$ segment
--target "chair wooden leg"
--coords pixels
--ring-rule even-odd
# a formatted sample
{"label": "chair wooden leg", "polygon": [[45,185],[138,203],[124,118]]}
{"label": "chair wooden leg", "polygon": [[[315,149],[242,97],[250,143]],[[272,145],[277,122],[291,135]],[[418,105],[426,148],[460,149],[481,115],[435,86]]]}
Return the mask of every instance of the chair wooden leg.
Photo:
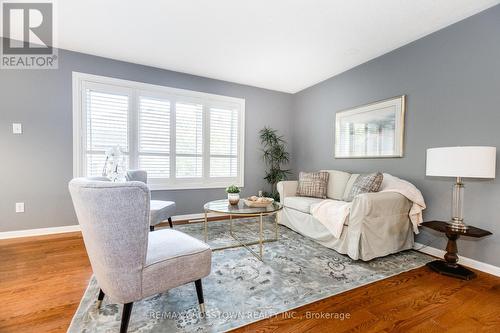
{"label": "chair wooden leg", "polygon": [[124,304],[122,315],[121,324],[120,333],[126,333],[127,331],[131,313],[133,305],[133,302],[128,303]]}
{"label": "chair wooden leg", "polygon": [[200,311],[204,316],[205,312],[204,298],[203,294],[202,283],[201,279],[195,281],[195,285],[198,299],[200,308]]}
{"label": "chair wooden leg", "polygon": [[97,306],[97,308],[100,308],[101,305],[104,297],[105,295],[105,294],[102,290],[101,288],[99,291]]}
{"label": "chair wooden leg", "polygon": [[170,228],[173,228],[173,225],[171,217],[169,217],[168,220]]}
{"label": "chair wooden leg", "polygon": [[100,301],[102,301],[105,295],[105,294],[101,288],[99,292],[98,299]]}
{"label": "chair wooden leg", "polygon": [[150,225],[150,230],[151,232],[154,231],[155,227]]}

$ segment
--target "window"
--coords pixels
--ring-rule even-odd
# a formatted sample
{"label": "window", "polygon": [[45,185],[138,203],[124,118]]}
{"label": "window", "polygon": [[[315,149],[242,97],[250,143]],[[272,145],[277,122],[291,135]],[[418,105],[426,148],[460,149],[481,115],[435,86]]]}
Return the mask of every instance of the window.
{"label": "window", "polygon": [[87,111],[86,116],[86,146],[85,153],[87,162],[86,165],[86,174],[91,175],[102,175],[105,160],[105,151],[110,147],[119,145],[126,156],[128,152],[128,130],[129,96],[125,93],[115,92],[111,93],[102,87],[94,89],[89,88],[85,96],[84,104]]}
{"label": "window", "polygon": [[232,109],[210,108],[210,177],[237,177],[237,154],[238,113],[236,109]]}
{"label": "window", "polygon": [[210,188],[232,185],[243,186],[244,136],[244,115],[245,101],[241,99],[103,77],[73,72],[74,116],[74,176],[94,176],[102,174],[105,160],[105,152],[108,148],[119,145],[124,154],[125,167],[131,169],[145,169],[148,173],[148,183],[152,189]]}
{"label": "window", "polygon": [[176,155],[176,178],[203,178],[203,105],[192,103],[176,103],[176,143],[175,147]]}
{"label": "window", "polygon": [[168,179],[170,175],[170,100],[139,96],[139,102],[138,145],[138,167],[148,171],[148,178]]}

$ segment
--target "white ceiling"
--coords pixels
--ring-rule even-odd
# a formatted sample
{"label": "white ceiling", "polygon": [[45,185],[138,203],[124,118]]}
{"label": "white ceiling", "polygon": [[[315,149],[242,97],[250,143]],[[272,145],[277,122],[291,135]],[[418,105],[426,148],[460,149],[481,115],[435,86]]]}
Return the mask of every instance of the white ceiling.
{"label": "white ceiling", "polygon": [[123,0],[58,0],[58,47],[62,48],[156,67],[286,92],[294,93],[344,71],[499,3],[500,0],[176,0],[127,1]]}

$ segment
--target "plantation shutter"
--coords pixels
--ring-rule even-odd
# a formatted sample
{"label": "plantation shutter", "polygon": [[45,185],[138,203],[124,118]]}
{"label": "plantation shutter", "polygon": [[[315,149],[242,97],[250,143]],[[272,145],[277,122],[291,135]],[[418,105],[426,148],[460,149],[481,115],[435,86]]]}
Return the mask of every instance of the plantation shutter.
{"label": "plantation shutter", "polygon": [[177,102],[176,105],[176,118],[175,122],[176,134],[176,178],[201,178],[203,175],[203,123],[203,108],[202,104]]}
{"label": "plantation shutter", "polygon": [[234,109],[210,108],[210,150],[209,177],[237,177],[238,173],[238,130],[239,126],[238,111]]}
{"label": "plantation shutter", "polygon": [[139,154],[138,160],[139,168],[148,171],[148,178],[169,178],[170,174],[170,102],[167,100],[140,96],[139,99],[139,122],[138,126],[139,132],[138,136]]}
{"label": "plantation shutter", "polygon": [[[91,89],[84,90],[86,111],[86,176],[101,176],[105,161],[105,151],[110,148],[118,145],[126,155],[129,151],[128,134],[129,96],[125,94],[113,93]],[[128,158],[125,154],[125,160],[124,167],[128,168]]]}
{"label": "plantation shutter", "polygon": [[208,188],[222,188],[232,184],[244,187],[244,124],[245,100],[237,98],[151,85],[142,83],[101,77],[80,73],[74,73],[74,87],[78,88],[75,94],[74,127],[74,171],[75,177],[84,176],[101,176],[105,168],[106,152],[112,148],[118,147],[123,153],[123,162],[118,170],[139,169],[145,170],[148,175],[148,186],[153,190]]}

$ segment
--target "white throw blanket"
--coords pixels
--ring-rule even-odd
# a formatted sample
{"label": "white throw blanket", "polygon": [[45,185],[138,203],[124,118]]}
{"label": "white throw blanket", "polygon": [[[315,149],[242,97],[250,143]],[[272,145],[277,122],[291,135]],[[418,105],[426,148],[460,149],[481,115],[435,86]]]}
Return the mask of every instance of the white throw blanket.
{"label": "white throw blanket", "polygon": [[409,182],[396,177],[386,173],[384,173],[383,181],[381,185],[380,192],[394,192],[399,193],[405,197],[412,202],[412,206],[409,213],[409,217],[413,225],[413,229],[416,234],[420,233],[419,232],[418,227],[423,221],[423,216],[422,212],[426,207],[424,199],[420,191],[414,185]]}
{"label": "white throw blanket", "polygon": [[349,214],[352,203],[350,202],[341,201],[329,199],[327,199],[315,204],[311,205],[311,212],[314,218],[320,221],[330,232],[334,237],[339,238],[342,232],[345,221]]}
{"label": "white throw blanket", "polygon": [[[332,234],[335,238],[340,238],[345,222],[349,214],[352,203],[335,200],[327,199],[311,206],[311,212],[314,218],[320,221]],[[409,217],[413,225],[414,232],[418,233],[418,227],[422,222],[422,210],[426,208],[425,202],[421,193],[414,185],[406,181],[386,173],[384,173],[383,181],[381,185],[380,192],[393,192],[400,193],[413,203],[409,213]]]}

